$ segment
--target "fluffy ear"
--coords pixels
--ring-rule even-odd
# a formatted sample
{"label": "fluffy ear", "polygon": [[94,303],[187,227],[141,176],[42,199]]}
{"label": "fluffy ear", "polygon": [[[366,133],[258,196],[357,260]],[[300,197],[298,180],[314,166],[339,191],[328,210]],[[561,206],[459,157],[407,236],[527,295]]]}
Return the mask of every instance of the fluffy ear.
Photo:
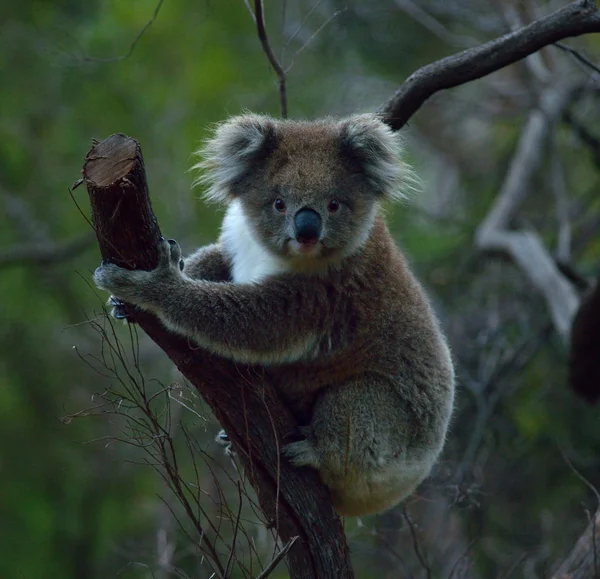
{"label": "fluffy ear", "polygon": [[406,197],[402,189],[410,189],[414,183],[414,176],[409,167],[401,161],[400,154],[402,149],[399,135],[395,133],[375,115],[364,114],[351,117],[340,123],[340,139],[342,154],[346,156],[355,169],[364,175],[377,192],[387,198],[393,200],[401,199]]}
{"label": "fluffy ear", "polygon": [[195,180],[194,185],[206,185],[205,198],[211,201],[226,202],[236,197],[235,185],[241,181],[252,169],[255,164],[266,157],[275,145],[275,121],[267,116],[249,114],[232,118],[218,125],[214,133],[196,153],[202,160],[191,168],[202,170],[201,175]]}

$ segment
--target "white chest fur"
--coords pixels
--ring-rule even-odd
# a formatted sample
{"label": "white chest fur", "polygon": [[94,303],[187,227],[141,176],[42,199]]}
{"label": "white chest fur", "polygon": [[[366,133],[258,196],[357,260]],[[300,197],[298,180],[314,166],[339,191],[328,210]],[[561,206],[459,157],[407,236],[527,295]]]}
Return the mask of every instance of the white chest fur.
{"label": "white chest fur", "polygon": [[266,250],[256,239],[255,235],[245,215],[240,200],[234,200],[228,208],[222,224],[221,242],[232,263],[232,277],[234,282],[241,283],[259,282],[266,277],[287,271],[286,263]]}

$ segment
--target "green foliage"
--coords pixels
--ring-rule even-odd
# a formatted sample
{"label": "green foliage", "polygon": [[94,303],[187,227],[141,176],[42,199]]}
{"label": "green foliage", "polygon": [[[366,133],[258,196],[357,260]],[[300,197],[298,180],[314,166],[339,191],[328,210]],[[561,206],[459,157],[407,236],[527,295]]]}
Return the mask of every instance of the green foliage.
{"label": "green foliage", "polygon": [[[142,36],[159,0],[82,2],[73,0],[0,0],[0,248],[68,241],[90,230],[87,197],[82,187],[69,194],[68,188],[78,177],[92,139],[123,131],[141,141],[155,210],[165,235],[176,237],[187,250],[216,239],[221,213],[198,200],[199,191],[191,191],[193,155],[211,123],[246,109],[278,115],[276,81],[261,50],[251,18],[242,1],[165,0],[156,19]],[[100,315],[103,300],[90,285],[91,272],[100,256],[92,243],[87,250],[60,264],[28,264],[0,268],[0,578],[149,577],[155,568],[158,497],[172,497],[155,471],[136,464],[144,454],[123,444],[106,444],[104,437],[119,435],[121,422],[104,417],[62,419],[93,405],[92,396],[108,390],[108,379],[90,368],[78,357],[99,356],[100,338],[88,322]],[[411,152],[427,185],[410,203],[388,210],[392,230],[433,297],[452,339],[462,388],[447,457],[457,463],[471,440],[478,416],[477,400],[465,379],[496,347],[480,338],[493,326],[508,346],[536,340],[548,323],[547,310],[518,270],[500,259],[483,260],[473,249],[473,235],[500,187],[527,111],[507,107],[486,123],[480,141],[443,115],[448,109],[477,120],[485,89],[467,89],[437,97],[415,122],[417,144]],[[488,548],[475,548],[473,562],[481,577],[497,577],[491,544],[511,561],[546,540],[554,560],[566,550],[584,520],[578,503],[590,493],[562,459],[557,447],[565,447],[597,484],[600,473],[597,416],[565,390],[565,348],[554,339],[541,340],[527,361],[499,377],[500,398],[487,424],[474,470],[483,489],[479,511],[470,503],[459,513],[466,529],[480,516]],[[314,38],[301,33],[286,50],[290,116],[309,117],[375,109],[416,68],[455,50],[388,3],[381,10],[358,1],[322,3],[346,9]],[[573,229],[589,230],[600,211],[598,168],[590,154],[573,145],[573,132],[564,126],[556,133],[574,206]],[[431,157],[419,148],[419,132],[427,135],[451,163],[461,167],[460,186],[445,211],[439,210],[436,194],[429,189]],[[351,520],[346,524],[361,575],[370,578],[386,547],[368,527]],[[534,224],[550,248],[557,244],[551,195],[541,175],[539,187],[524,207],[525,224]],[[598,274],[600,236],[591,234],[574,251],[582,272]],[[169,385],[174,379],[164,357],[144,341],[144,373]],[[177,527],[179,561],[189,576],[204,577],[193,542]],[[314,31],[330,16],[304,2],[287,3],[290,17]],[[218,519],[217,496],[208,467],[198,474],[189,460],[181,465],[186,478],[198,478]],[[276,54],[283,52],[281,5],[267,2],[267,22]],[[211,449],[216,426],[195,421],[193,434],[202,450]],[[540,519],[549,514],[570,524],[545,536]],[[589,102],[580,110],[588,128],[600,133],[597,113]],[[599,37],[585,38],[589,51],[600,51]],[[222,484],[235,503],[238,487],[227,481]],[[469,22],[456,24],[454,32],[469,33]],[[396,558],[386,568],[399,569]],[[271,577],[285,577],[282,567]],[[546,157],[543,173],[552,165]],[[263,564],[272,552],[265,548]]]}

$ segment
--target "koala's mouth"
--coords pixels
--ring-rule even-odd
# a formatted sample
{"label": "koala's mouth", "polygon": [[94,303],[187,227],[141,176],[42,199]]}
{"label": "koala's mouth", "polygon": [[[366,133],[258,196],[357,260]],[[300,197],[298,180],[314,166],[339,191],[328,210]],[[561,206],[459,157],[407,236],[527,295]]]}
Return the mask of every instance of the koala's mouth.
{"label": "koala's mouth", "polygon": [[314,257],[319,257],[323,250],[323,244],[318,240],[314,240],[306,241],[302,240],[290,239],[288,243],[288,247],[291,255],[295,256]]}

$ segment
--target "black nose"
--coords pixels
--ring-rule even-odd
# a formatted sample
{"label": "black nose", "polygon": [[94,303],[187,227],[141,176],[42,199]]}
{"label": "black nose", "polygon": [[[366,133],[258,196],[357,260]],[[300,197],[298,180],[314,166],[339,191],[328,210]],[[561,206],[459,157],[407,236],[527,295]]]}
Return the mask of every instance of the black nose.
{"label": "black nose", "polygon": [[296,233],[296,240],[301,243],[308,244],[315,244],[319,239],[321,231],[321,218],[319,214],[313,210],[305,208],[301,210],[295,215],[294,222]]}

